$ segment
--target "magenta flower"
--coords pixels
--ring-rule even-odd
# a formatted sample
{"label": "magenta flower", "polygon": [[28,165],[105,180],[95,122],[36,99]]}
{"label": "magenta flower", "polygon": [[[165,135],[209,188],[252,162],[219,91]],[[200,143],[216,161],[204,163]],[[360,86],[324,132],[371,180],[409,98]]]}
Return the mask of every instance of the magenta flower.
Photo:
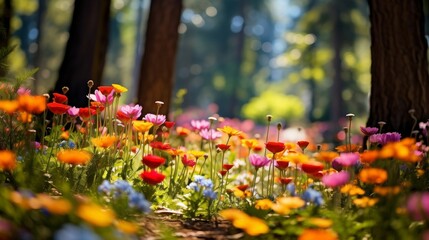
{"label": "magenta flower", "polygon": [[376,127],[365,127],[361,126],[360,129],[363,134],[367,136],[370,136],[377,133],[380,130]]}
{"label": "magenta flower", "polygon": [[142,106],[138,105],[125,105],[121,107],[119,111],[120,111],[129,119],[135,120],[139,117],[141,116]]}
{"label": "magenta flower", "polygon": [[17,94],[20,95],[29,95],[31,94],[31,90],[24,87],[19,87],[17,91]]}
{"label": "magenta flower", "polygon": [[249,157],[249,161],[251,165],[255,167],[256,170],[260,169],[259,168],[267,166],[270,162],[271,161],[267,158],[263,156],[261,156],[257,154],[250,154]]}
{"label": "magenta flower", "polygon": [[90,99],[94,101],[99,102],[105,105],[111,104],[113,101],[113,96],[115,92],[113,91],[106,97],[101,91],[97,90],[95,90],[94,94],[90,94],[89,97]]}
{"label": "magenta flower", "polygon": [[199,133],[199,134],[203,139],[208,140],[214,140],[222,136],[222,133],[213,129],[202,129]]}
{"label": "magenta flower", "polygon": [[190,123],[194,130],[198,130],[199,131],[203,129],[209,129],[210,127],[210,122],[206,120],[192,120],[191,123]]}
{"label": "magenta flower", "polygon": [[148,113],[148,115],[147,113],[143,119],[144,119],[144,120],[152,123],[157,126],[162,125],[166,120],[166,116],[164,115],[157,115]]}
{"label": "magenta flower", "polygon": [[387,132],[389,133],[377,134],[372,135],[368,138],[371,143],[375,143],[383,145],[390,142],[395,142],[400,141],[402,135],[396,132]]}
{"label": "magenta flower", "polygon": [[410,195],[407,201],[407,210],[413,220],[417,221],[421,221],[429,218],[429,192],[417,192]]}
{"label": "magenta flower", "polygon": [[345,167],[353,166],[357,164],[359,161],[360,156],[359,153],[355,153],[354,152],[350,153],[341,153],[340,156],[335,159],[339,164]]}
{"label": "magenta flower", "polygon": [[72,107],[67,110],[67,114],[72,117],[77,117],[79,114],[79,108],[73,107]]}
{"label": "magenta flower", "polygon": [[344,171],[340,171],[340,172],[327,175],[323,176],[322,179],[323,184],[327,186],[328,187],[334,188],[337,187],[344,185],[347,183],[348,183],[350,176],[348,172]]}

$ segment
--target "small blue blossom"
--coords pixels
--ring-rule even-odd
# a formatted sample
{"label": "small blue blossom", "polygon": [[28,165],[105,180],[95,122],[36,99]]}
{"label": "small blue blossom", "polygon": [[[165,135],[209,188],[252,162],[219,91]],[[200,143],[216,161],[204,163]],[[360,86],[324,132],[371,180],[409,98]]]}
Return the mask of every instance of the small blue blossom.
{"label": "small blue blossom", "polygon": [[302,197],[301,197],[304,201],[313,203],[319,206],[325,203],[324,202],[324,201],[321,193],[315,189],[309,188],[302,194]]}
{"label": "small blue blossom", "polygon": [[203,180],[202,180],[200,184],[201,184],[201,186],[208,188],[213,188],[213,184],[211,179],[205,179]]}
{"label": "small blue blossom", "polygon": [[66,145],[67,147],[67,141],[64,140],[59,143],[59,147],[64,148]]}
{"label": "small blue blossom", "polygon": [[86,226],[78,226],[71,224],[65,224],[63,227],[54,234],[54,239],[57,240],[101,240],[101,238],[89,228]]}
{"label": "small blue blossom", "polygon": [[146,213],[149,213],[150,211],[150,204],[145,198],[143,194],[132,191],[129,195],[128,197],[129,201],[129,205],[131,208],[135,208]]}
{"label": "small blue blossom", "polygon": [[203,194],[205,197],[210,199],[213,200],[217,198],[217,193],[215,192],[211,189],[205,189],[203,192]]}
{"label": "small blue blossom", "polygon": [[195,182],[191,182],[187,187],[187,188],[195,191],[199,191],[199,189],[200,189],[198,184]]}
{"label": "small blue blossom", "polygon": [[194,182],[197,183],[201,183],[201,181],[205,180],[205,177],[200,175],[195,175],[194,178]]}
{"label": "small blue blossom", "polygon": [[73,141],[69,140],[68,144],[69,148],[73,149],[76,148],[76,145]]}
{"label": "small blue blossom", "polygon": [[103,193],[107,195],[109,195],[111,192],[113,188],[113,184],[112,186],[108,180],[104,180],[100,186],[99,184],[98,191],[98,192]]}
{"label": "small blue blossom", "polygon": [[128,193],[134,190],[133,189],[132,187],[127,181],[123,180],[117,180],[117,181],[113,183],[114,189],[120,192],[121,193]]}
{"label": "small blue blossom", "polygon": [[295,191],[296,189],[294,183],[290,183],[286,186],[286,190],[292,195],[290,196],[294,196],[296,195]]}

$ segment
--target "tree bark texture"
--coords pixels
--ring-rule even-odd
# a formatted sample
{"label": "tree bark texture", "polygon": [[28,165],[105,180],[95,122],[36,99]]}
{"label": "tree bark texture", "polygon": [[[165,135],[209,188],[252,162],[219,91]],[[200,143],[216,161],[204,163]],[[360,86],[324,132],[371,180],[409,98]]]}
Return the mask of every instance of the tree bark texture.
{"label": "tree bark texture", "polygon": [[424,22],[423,5],[421,0],[393,0],[389,1],[377,0],[368,0],[370,12],[371,32],[371,77],[370,114],[367,122],[367,126],[377,127],[380,120],[387,123],[383,128],[384,132],[397,131],[404,137],[410,136],[414,123],[409,113],[409,109],[414,109],[416,118],[420,121],[427,121],[429,117],[429,94],[429,82],[427,52],[427,44],[424,33]]}
{"label": "tree bark texture", "polygon": [[179,37],[178,28],[183,7],[182,0],[152,0],[151,3],[147,26],[144,51],[140,71],[138,94],[138,102],[143,108],[143,113],[156,113],[157,107],[154,101],[164,101],[164,106],[160,109],[159,114],[168,115],[174,81],[174,73],[178,41]]}
{"label": "tree bark texture", "polygon": [[69,91],[67,94],[69,98],[69,105],[79,107],[83,107],[88,105],[88,100],[86,96],[89,90],[87,84],[88,80],[94,80],[94,85],[93,90],[100,85],[105,61],[108,43],[109,24],[110,12],[110,6],[111,0],[75,0],[73,15],[69,33],[69,37],[66,48],[64,58],[59,71],[58,79],[55,86],[55,92],[61,93],[61,89],[65,86],[69,87]]}

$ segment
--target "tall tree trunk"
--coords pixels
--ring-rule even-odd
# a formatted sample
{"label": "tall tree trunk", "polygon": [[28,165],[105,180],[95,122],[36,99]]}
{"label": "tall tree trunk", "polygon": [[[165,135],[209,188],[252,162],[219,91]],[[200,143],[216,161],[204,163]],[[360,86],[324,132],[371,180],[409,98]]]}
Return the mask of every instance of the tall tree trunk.
{"label": "tall tree trunk", "polygon": [[[0,15],[0,49],[4,49],[8,47],[11,31],[11,19],[13,12],[13,10],[11,0],[4,0],[2,4],[2,7]],[[7,67],[2,66],[1,68],[0,66],[0,77],[4,77],[7,73]],[[1,59],[2,63],[1,65],[6,64],[6,57],[3,59]]]}
{"label": "tall tree trunk", "polygon": [[424,22],[423,5],[421,0],[394,0],[390,1],[368,0],[370,12],[371,32],[371,58],[372,62],[371,69],[372,79],[371,83],[370,112],[366,126],[378,126],[379,120],[388,123],[382,128],[386,131],[395,131],[401,133],[403,137],[409,136],[415,122],[408,113],[410,109],[414,109],[416,118],[420,121],[427,121],[429,117],[428,111],[429,97],[429,82],[427,52],[427,44],[424,33]]}
{"label": "tall tree trunk", "polygon": [[157,109],[155,101],[163,101],[164,105],[160,110],[160,114],[168,115],[173,87],[173,81],[178,40],[179,36],[178,31],[182,9],[183,7],[182,0],[152,0],[148,20],[143,58],[141,64],[139,85],[138,92],[138,102],[143,108],[143,113],[155,113]]}
{"label": "tall tree trunk", "polygon": [[108,42],[109,23],[110,13],[110,6],[111,0],[75,0],[73,15],[69,33],[69,38],[67,44],[64,58],[59,71],[59,75],[55,87],[55,92],[61,92],[62,87],[66,86],[70,89],[67,94],[69,97],[69,104],[73,106],[80,107],[87,106],[87,97],[88,91],[87,80],[94,80],[94,88],[100,85],[105,61]]}

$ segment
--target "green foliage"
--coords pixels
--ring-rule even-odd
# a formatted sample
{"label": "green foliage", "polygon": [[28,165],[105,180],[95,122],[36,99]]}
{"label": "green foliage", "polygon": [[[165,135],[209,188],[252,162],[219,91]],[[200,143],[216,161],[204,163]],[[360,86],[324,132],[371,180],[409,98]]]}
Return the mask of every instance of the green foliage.
{"label": "green foliage", "polygon": [[259,123],[266,123],[266,115],[269,114],[273,116],[273,120],[282,121],[288,121],[286,122],[297,120],[302,118],[305,111],[303,102],[299,98],[295,96],[289,95],[284,94],[273,91],[264,91],[260,96],[252,98],[249,103],[244,105],[242,111],[243,117],[251,119]]}

